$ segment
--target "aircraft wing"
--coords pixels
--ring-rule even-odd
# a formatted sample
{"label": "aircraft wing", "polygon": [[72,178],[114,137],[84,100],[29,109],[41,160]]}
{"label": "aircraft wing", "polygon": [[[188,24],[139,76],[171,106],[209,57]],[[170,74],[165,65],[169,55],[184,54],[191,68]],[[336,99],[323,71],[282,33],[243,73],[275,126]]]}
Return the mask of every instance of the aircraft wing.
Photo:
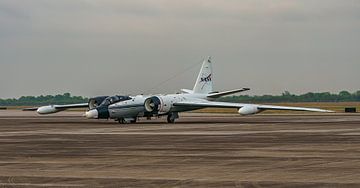
{"label": "aircraft wing", "polygon": [[318,112],[323,112],[328,113],[333,112],[335,111],[321,109],[315,108],[296,107],[282,106],[266,105],[258,105],[258,109],[263,110],[284,110],[297,111],[301,111]]}
{"label": "aircraft wing", "polygon": [[76,104],[60,105],[55,105],[53,106],[57,109],[62,109],[77,108],[82,108],[87,107],[90,105],[87,103],[78,103],[80,104]]}
{"label": "aircraft wing", "polygon": [[202,101],[186,101],[182,102],[174,103],[174,106],[187,107],[200,107],[204,108],[208,107],[221,108],[241,108],[245,106],[251,106],[256,108],[261,111],[266,110],[281,110],[300,111],[320,112],[332,112],[334,111],[320,109],[314,108],[294,107],[282,106],[266,105],[254,104],[234,103],[222,102]]}
{"label": "aircraft wing", "polygon": [[40,107],[33,107],[29,108],[23,108],[22,111],[38,111],[36,110]]}
{"label": "aircraft wing", "polygon": [[[60,105],[50,105],[50,107],[51,107],[58,110],[63,110],[73,108],[82,108],[87,107],[90,105],[87,103],[78,103],[80,104],[76,104]],[[42,107],[33,107],[31,108],[27,108],[21,109],[24,111],[36,111],[40,108]]]}

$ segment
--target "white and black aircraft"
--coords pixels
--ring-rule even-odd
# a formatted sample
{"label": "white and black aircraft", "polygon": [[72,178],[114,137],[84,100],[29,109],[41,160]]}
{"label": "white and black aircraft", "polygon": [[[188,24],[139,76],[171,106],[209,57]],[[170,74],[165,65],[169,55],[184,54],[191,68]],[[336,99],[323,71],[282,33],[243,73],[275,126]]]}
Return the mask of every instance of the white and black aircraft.
{"label": "white and black aircraft", "polygon": [[186,89],[181,89],[182,93],[178,94],[143,95],[129,96],[96,97],[89,100],[89,103],[66,105],[54,105],[41,107],[36,109],[39,114],[44,114],[55,113],[67,109],[72,108],[89,107],[89,109],[85,114],[86,117],[92,119],[113,119],[122,123],[129,122],[134,124],[139,117],[148,117],[149,120],[152,117],[167,116],[168,123],[174,123],[179,116],[177,113],[211,107],[220,108],[234,108],[238,109],[238,113],[242,115],[250,115],[259,113],[266,110],[284,110],[299,111],[322,112],[332,112],[332,111],[314,108],[292,107],[268,105],[221,102],[213,101],[216,99],[223,96],[245,91],[249,90],[248,88],[236,89],[228,91],[218,92],[213,92],[213,80],[212,63],[209,57],[203,63],[194,87],[192,90]]}

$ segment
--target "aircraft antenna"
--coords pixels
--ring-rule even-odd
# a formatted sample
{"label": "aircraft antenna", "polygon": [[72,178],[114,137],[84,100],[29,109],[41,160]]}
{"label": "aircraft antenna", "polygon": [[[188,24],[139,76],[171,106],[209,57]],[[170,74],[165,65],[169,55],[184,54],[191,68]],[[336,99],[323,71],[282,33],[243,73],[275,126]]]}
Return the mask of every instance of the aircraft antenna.
{"label": "aircraft antenna", "polygon": [[146,93],[150,94],[151,92],[170,81],[176,78],[192,69],[200,65],[205,60],[203,59],[199,61],[198,61],[190,66],[184,69],[180,72],[175,74],[167,79],[155,85],[146,91]]}

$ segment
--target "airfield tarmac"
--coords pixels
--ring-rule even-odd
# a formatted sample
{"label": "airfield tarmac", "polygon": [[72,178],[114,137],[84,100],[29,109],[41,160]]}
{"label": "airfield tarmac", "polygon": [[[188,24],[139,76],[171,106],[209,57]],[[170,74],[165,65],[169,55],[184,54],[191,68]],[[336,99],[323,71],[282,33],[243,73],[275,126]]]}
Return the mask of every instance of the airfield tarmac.
{"label": "airfield tarmac", "polygon": [[260,115],[243,117],[236,115],[210,114],[182,114],[176,124],[166,124],[165,119],[143,120],[136,124],[120,125],[113,121],[95,120],[88,120],[81,117],[82,112],[64,112],[50,116],[38,116],[31,112],[11,111],[0,111],[0,187],[360,187],[360,115],[333,114],[329,115],[308,114],[298,115]]}

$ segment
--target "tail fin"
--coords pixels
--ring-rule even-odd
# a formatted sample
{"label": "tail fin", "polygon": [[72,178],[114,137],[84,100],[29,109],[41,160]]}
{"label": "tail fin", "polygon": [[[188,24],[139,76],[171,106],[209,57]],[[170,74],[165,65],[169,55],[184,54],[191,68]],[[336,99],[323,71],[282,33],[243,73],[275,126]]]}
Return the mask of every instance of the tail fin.
{"label": "tail fin", "polygon": [[213,76],[211,59],[210,56],[207,60],[206,58],[203,63],[199,74],[196,81],[195,85],[193,89],[194,93],[208,94],[212,92],[213,90],[213,83],[212,78]]}

